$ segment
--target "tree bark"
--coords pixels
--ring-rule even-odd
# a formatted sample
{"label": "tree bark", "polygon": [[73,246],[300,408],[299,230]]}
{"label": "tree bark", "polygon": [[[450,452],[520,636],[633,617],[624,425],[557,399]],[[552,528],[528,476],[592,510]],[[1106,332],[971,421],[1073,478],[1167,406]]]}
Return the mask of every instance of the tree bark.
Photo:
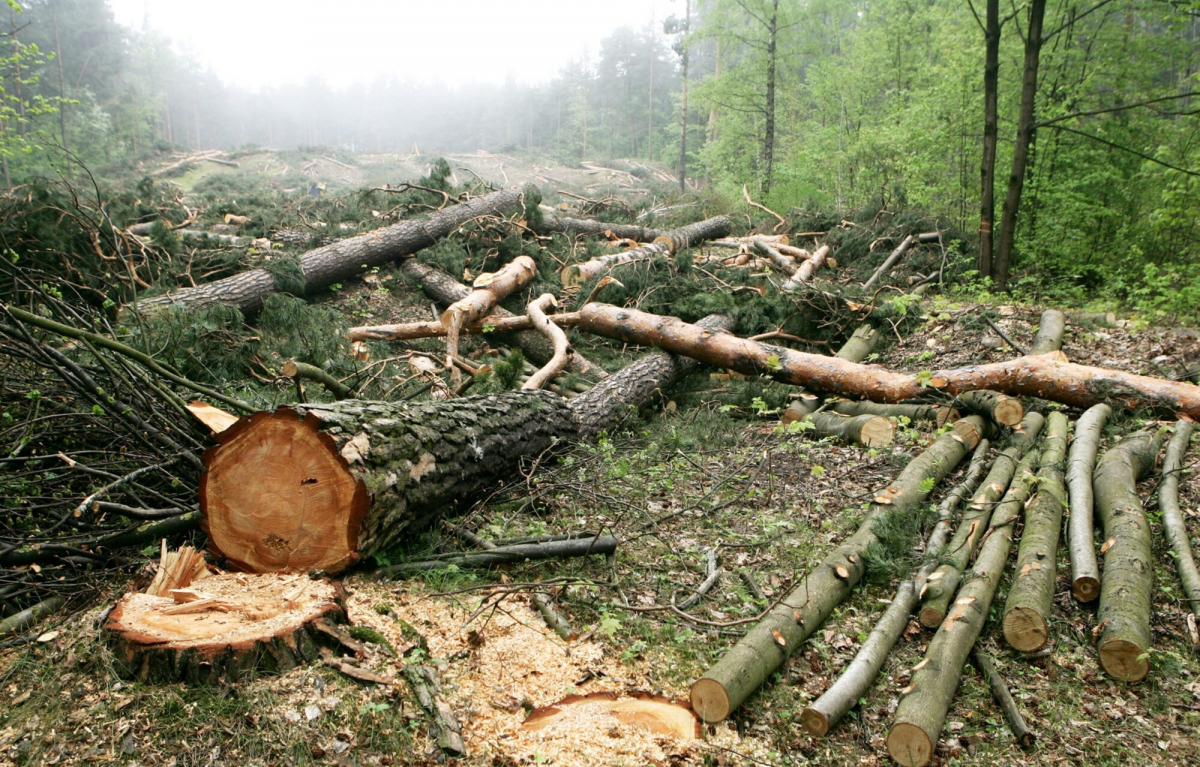
{"label": "tree bark", "polygon": [[561,281],[564,287],[579,285],[608,272],[619,266],[646,261],[658,256],[668,256],[707,240],[716,239],[726,236],[731,231],[732,223],[727,217],[719,216],[682,227],[671,231],[647,245],[621,252],[598,257],[585,262],[566,266],[560,273]]}
{"label": "tree bark", "polygon": [[908,767],[922,767],[929,764],[968,656],[983,627],[1011,549],[1014,529],[1035,478],[1032,470],[1038,456],[1034,448],[1022,460],[1012,484],[993,515],[986,539],[968,579],[958,594],[954,607],[930,642],[924,660],[914,668],[909,686],[904,690],[886,741],[889,754],[899,763]]}
{"label": "tree bark", "polygon": [[[910,462],[891,485],[879,492],[856,533],[840,545],[813,570],[806,574],[799,585],[759,623],[700,678],[692,684],[690,694],[693,709],[707,722],[722,721],[771,676],[849,594],[865,573],[865,554],[869,546],[878,540],[873,530],[875,520],[886,513],[909,514],[923,502],[935,484],[944,478],[975,445],[954,434],[944,434]],[[972,418],[981,430],[984,422],[976,416]]]}
{"label": "tree bark", "polygon": [[1107,404],[1098,404],[1088,409],[1077,422],[1073,441],[1069,453],[1066,477],[1069,497],[1068,544],[1072,574],[1072,592],[1080,602],[1092,602],[1100,595],[1100,576],[1094,541],[1094,506],[1093,477],[1103,429],[1113,410]]}
{"label": "tree bark", "polygon": [[1033,344],[1029,350],[1029,354],[1045,354],[1060,351],[1062,346],[1065,332],[1066,317],[1061,311],[1054,309],[1047,309],[1041,316],[1039,323],[1038,331]]}
{"label": "tree bark", "polygon": [[[538,194],[535,186],[528,185],[495,192],[436,212],[424,219],[406,221],[355,237],[340,240],[304,254],[300,259],[305,292],[317,290],[350,278],[373,266],[384,264],[434,244],[478,216],[502,214],[519,207],[527,197]],[[247,315],[258,311],[267,297],[277,291],[275,275],[265,269],[256,269],[199,286],[136,302],[133,306],[137,311],[150,311],[175,306],[198,308],[220,304],[233,305]]]}
{"label": "tree bark", "polygon": [[929,395],[930,389],[956,395],[975,390],[989,390],[1022,396],[1031,396],[1082,407],[1110,399],[1131,407],[1144,407],[1181,413],[1200,420],[1200,386],[1059,361],[1048,355],[1022,357],[1002,362],[933,372],[929,377],[904,374],[821,355],[810,354],[727,335],[716,335],[678,319],[595,303],[582,308],[580,329],[631,343],[656,346],[719,367],[728,368],[747,375],[766,375],[782,382],[803,385],[811,389],[880,402],[900,402]]}
{"label": "tree bark", "polygon": [[446,367],[451,373],[452,385],[456,390],[461,380],[461,373],[455,363],[458,358],[459,334],[465,324],[478,321],[502,300],[531,281],[537,273],[536,263],[528,256],[522,254],[493,274],[480,275],[475,282],[475,288],[465,296],[451,304],[440,316],[440,321],[446,330]]}
{"label": "tree bark", "polygon": [[[416,321],[407,323],[352,327],[347,334],[347,339],[352,342],[370,340],[414,340],[435,337],[444,337],[447,331],[440,321]],[[464,326],[462,332],[475,335],[489,333],[505,334],[536,330],[534,322],[528,315],[509,315],[504,316],[493,314],[489,316]],[[580,316],[578,312],[567,312],[547,316],[547,320],[560,327],[577,326]]]}
{"label": "tree bark", "polygon": [[305,379],[314,381],[320,384],[338,400],[349,398],[353,392],[350,387],[342,383],[324,370],[313,365],[295,360],[287,360],[280,369],[283,375],[296,379]]}
{"label": "tree bark", "polygon": [[892,418],[907,418],[911,421],[930,421],[940,427],[948,423],[953,423],[961,418],[961,414],[957,409],[945,406],[912,404],[887,404],[864,401],[841,400],[832,403],[829,407],[834,412],[850,416],[866,414],[879,415]]}
{"label": "tree bark", "polygon": [[667,231],[628,224],[617,224],[599,221],[558,216],[550,213],[543,213],[542,223],[535,229],[539,233],[560,233],[569,235],[586,234],[648,243],[667,235]]}
{"label": "tree bark", "polygon": [[772,0],[770,14],[768,18],[767,31],[768,35],[766,51],[767,59],[764,152],[764,166],[763,193],[769,193],[773,179],[774,153],[775,145],[776,103],[777,35],[779,0]]}
{"label": "tree bark", "polygon": [[1001,38],[1001,23],[999,17],[999,0],[986,0],[984,88],[984,117],[981,174],[980,250],[978,265],[979,275],[984,278],[991,277],[993,273],[993,225],[995,218],[995,165],[998,140],[998,92],[999,54]]}
{"label": "tree bark", "polygon": [[[878,340],[879,336],[871,325],[865,324],[858,327],[837,352],[836,357],[859,363],[870,354]],[[801,421],[821,407],[823,400],[821,396],[808,392],[801,386],[793,395],[793,400],[781,415],[781,421],[786,424],[795,421]],[[820,425],[814,422],[820,434]],[[848,415],[860,415],[863,413],[853,413]]]}
{"label": "tree bark", "polygon": [[1095,500],[1106,540],[1100,551],[1104,557],[1097,623],[1100,628],[1098,651],[1101,665],[1110,676],[1121,681],[1136,682],[1143,680],[1149,672],[1148,654],[1151,648],[1152,634],[1150,625],[1153,571],[1151,532],[1137,490],[1137,482],[1152,469],[1163,440],[1163,433],[1141,432],[1127,437],[1102,456],[1095,471],[1094,484]]}
{"label": "tree bark", "polygon": [[949,534],[951,518],[964,497],[973,493],[978,486],[987,462],[988,442],[983,439],[977,446],[963,481],[952,490],[938,507],[938,520],[925,545],[926,562],[913,577],[902,582],[895,596],[854,658],[832,686],[802,712],[801,721],[808,732],[816,737],[824,736],[863,697],[878,675],[886,658],[908,624],[909,618],[919,601],[918,594],[936,565],[933,555],[944,547]]}
{"label": "tree bark", "polygon": [[824,436],[830,436],[869,447],[882,447],[890,444],[894,441],[895,425],[885,417],[876,415],[866,414],[854,416],[847,416],[826,412],[814,412],[806,416],[806,420],[812,423],[815,428],[815,433]]}
{"label": "tree bark", "polygon": [[927,580],[926,588],[920,595],[923,606],[919,615],[920,621],[926,628],[936,628],[941,625],[949,609],[950,603],[976,548],[980,546],[994,510],[1013,480],[1021,460],[1034,446],[1045,421],[1039,413],[1031,412],[1027,417],[1020,432],[1014,432],[1011,445],[998,455],[980,489],[965,512],[952,540],[943,556],[943,562]]}
{"label": "tree bark", "polygon": [[1168,446],[1162,467],[1162,481],[1159,492],[1159,508],[1162,514],[1164,535],[1170,548],[1189,609],[1200,619],[1200,576],[1189,540],[1189,536],[1179,502],[1179,487],[1180,477],[1184,470],[1184,459],[1195,427],[1191,422],[1179,421],[1174,428],[1174,434]]}
{"label": "tree bark", "polygon": [[1044,648],[1050,639],[1049,619],[1052,608],[1056,578],[1056,563],[1062,516],[1066,501],[1062,464],[1066,454],[1066,442],[1069,424],[1065,414],[1053,411],[1048,418],[1047,436],[1039,470],[1036,494],[1027,506],[1016,566],[1017,570],[1008,593],[1002,623],[1004,635],[1009,645],[1021,652],[1035,652]]}

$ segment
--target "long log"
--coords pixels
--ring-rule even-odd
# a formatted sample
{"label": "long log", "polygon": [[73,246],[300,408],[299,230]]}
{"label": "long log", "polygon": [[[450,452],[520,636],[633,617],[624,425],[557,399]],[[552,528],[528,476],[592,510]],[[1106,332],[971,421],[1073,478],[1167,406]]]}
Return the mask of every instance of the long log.
{"label": "long log", "polygon": [[590,537],[540,543],[517,544],[505,546],[497,546],[481,551],[450,554],[419,561],[406,562],[380,569],[376,574],[380,577],[437,569],[453,565],[461,567],[489,567],[502,564],[512,564],[530,561],[579,557],[591,555],[612,555],[615,551],[619,542],[613,536],[602,535]]}
{"label": "long log", "polygon": [[562,270],[560,276],[563,286],[567,287],[584,283],[619,266],[646,261],[658,256],[669,256],[707,240],[722,238],[732,230],[732,223],[727,217],[719,216],[682,227],[668,232],[650,244],[618,253],[598,257],[579,264],[569,265]]}
{"label": "long log", "polygon": [[[346,335],[350,342],[369,340],[414,340],[437,337],[445,337],[447,331],[440,321],[432,320],[370,326],[359,326],[351,328]],[[504,334],[535,330],[533,319],[526,315],[508,315],[504,316],[494,314],[464,326],[460,331],[465,334],[477,335],[493,333]],[[578,324],[579,312],[567,312],[548,316],[548,320],[561,328]]]}
{"label": "long log", "polygon": [[1163,440],[1163,433],[1141,432],[1127,437],[1102,456],[1097,466],[1094,479],[1095,500],[1106,540],[1101,549],[1103,560],[1100,600],[1097,619],[1100,630],[1098,649],[1101,666],[1110,676],[1121,681],[1138,682],[1148,675],[1152,633],[1150,625],[1153,571],[1151,531],[1136,486],[1138,481],[1152,469]]}
{"label": "long log", "polygon": [[628,224],[617,224],[587,219],[582,219],[560,216],[550,213],[543,213],[541,224],[536,227],[537,233],[560,233],[570,235],[590,235],[632,240],[639,242],[649,243],[668,234],[667,231]]}
{"label": "long log", "polygon": [[1094,541],[1094,506],[1093,477],[1103,429],[1113,410],[1106,404],[1097,404],[1086,411],[1077,422],[1073,441],[1070,448],[1066,475],[1069,503],[1068,530],[1068,548],[1070,557],[1073,595],[1081,602],[1092,602],[1100,595],[1100,576]]}
{"label": "long log", "polygon": [[1016,477],[992,517],[986,540],[968,578],[959,592],[954,607],[930,642],[924,659],[913,669],[908,687],[904,689],[886,740],[888,751],[892,758],[906,767],[923,767],[930,762],[964,666],[988,616],[990,605],[997,589],[1011,549],[1015,527],[1035,479],[1033,468],[1037,461],[1037,452],[1034,448],[1023,458]]}
{"label": "long log", "polygon": [[961,413],[953,407],[937,405],[875,403],[867,401],[857,401],[841,400],[830,404],[829,409],[837,413],[850,416],[866,414],[879,415],[891,418],[907,418],[911,421],[931,421],[939,427],[947,423],[953,423],[961,418]]}
{"label": "long log", "polygon": [[1025,526],[1021,537],[1016,566],[1017,570],[1007,597],[1002,622],[1004,636],[1009,645],[1021,652],[1036,652],[1046,646],[1050,637],[1049,621],[1053,602],[1056,574],[1056,563],[1062,516],[1066,501],[1062,462],[1066,454],[1067,415],[1054,411],[1047,417],[1047,439],[1038,474],[1037,489],[1025,512]]}
{"label": "long log", "polygon": [[[910,514],[922,504],[934,485],[949,474],[975,444],[952,433],[942,435],[904,468],[893,483],[878,493],[858,530],[801,579],[800,585],[792,591],[711,668],[691,685],[690,696],[693,709],[706,722],[722,721],[771,676],[849,594],[864,575],[866,549],[879,540],[874,531],[875,521],[886,514]],[[984,429],[982,419],[972,416],[980,429]]]}
{"label": "long log", "polygon": [[1192,422],[1180,421],[1174,425],[1174,434],[1167,448],[1162,467],[1162,480],[1159,492],[1159,508],[1162,514],[1163,531],[1171,552],[1189,608],[1200,620],[1200,576],[1189,540],[1189,536],[1179,502],[1179,489],[1180,477],[1184,470],[1184,461],[1194,429]]}
{"label": "long log", "polygon": [[795,351],[730,335],[714,335],[681,320],[593,302],[581,309],[580,329],[631,343],[657,346],[671,352],[691,356],[703,362],[750,375],[765,375],[786,383],[802,385],[816,390],[880,402],[901,402],[929,395],[930,389],[956,395],[975,390],[992,390],[1016,396],[1030,396],[1085,408],[1103,401],[1181,413],[1200,420],[1200,388],[1191,384],[1059,361],[1053,355],[1027,356],[1001,362],[932,372],[928,375],[910,375],[830,357]]}
{"label": "long log", "polygon": [[[374,266],[382,265],[434,244],[474,218],[505,213],[519,207],[527,196],[537,195],[536,187],[529,185],[496,192],[438,211],[423,219],[409,220],[361,235],[337,241],[302,255],[299,260],[305,292],[317,290],[350,278]],[[139,311],[151,311],[174,306],[197,308],[221,304],[235,306],[247,315],[258,311],[267,297],[278,291],[275,276],[266,269],[255,269],[209,283],[136,302],[132,307]]]}
{"label": "long log", "polygon": [[988,440],[982,440],[976,448],[963,481],[952,490],[938,507],[938,521],[926,542],[925,553],[927,561],[914,576],[902,582],[895,596],[854,658],[832,686],[802,712],[801,721],[806,730],[814,736],[824,736],[863,697],[878,675],[888,654],[908,626],[909,618],[919,601],[919,592],[937,564],[935,556],[945,546],[950,530],[950,520],[964,497],[973,493],[978,486],[987,462]]}
{"label": "long log", "polygon": [[1038,412],[1027,413],[1021,430],[1014,431],[1010,445],[997,456],[988,475],[967,509],[943,558],[943,562],[929,578],[924,592],[920,595],[923,605],[919,615],[920,621],[926,628],[936,628],[941,625],[950,607],[950,603],[971,558],[981,543],[995,509],[1015,477],[1020,460],[1033,448],[1046,420]]}

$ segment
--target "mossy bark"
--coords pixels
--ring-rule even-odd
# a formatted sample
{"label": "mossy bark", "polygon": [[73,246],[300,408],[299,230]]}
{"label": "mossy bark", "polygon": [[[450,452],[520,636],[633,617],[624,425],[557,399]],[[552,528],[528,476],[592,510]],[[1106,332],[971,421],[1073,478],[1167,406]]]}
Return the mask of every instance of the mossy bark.
{"label": "mossy bark", "polygon": [[1027,508],[1017,561],[1017,570],[1008,594],[1002,623],[1004,636],[1011,647],[1023,652],[1034,652],[1043,648],[1049,640],[1049,618],[1053,602],[1058,544],[1066,495],[1063,479],[1063,462],[1065,457],[1069,422],[1065,414],[1053,411],[1047,419],[1047,435],[1038,475],[1037,491]]}
{"label": "mossy bark", "polygon": [[1162,513],[1164,535],[1170,548],[1189,608],[1200,619],[1200,576],[1189,540],[1189,536],[1179,502],[1179,490],[1180,476],[1184,470],[1184,461],[1194,429],[1192,422],[1180,421],[1174,425],[1174,434],[1168,446],[1162,466],[1162,480],[1159,493],[1159,508]]}
{"label": "mossy bark", "polygon": [[1078,420],[1068,457],[1066,478],[1069,502],[1068,531],[1068,549],[1071,563],[1073,595],[1082,602],[1092,602],[1100,596],[1100,573],[1095,549],[1093,477],[1103,429],[1113,410],[1106,404],[1099,404],[1088,409]]}
{"label": "mossy bark", "polygon": [[866,549],[878,540],[873,528],[877,518],[888,513],[911,514],[928,496],[934,485],[948,475],[974,445],[953,433],[940,437],[909,463],[892,484],[878,493],[859,529],[802,578],[801,583],[777,605],[709,670],[691,685],[691,701],[694,709],[706,722],[722,721],[770,677],[847,596],[864,575]]}
{"label": "mossy bark", "polygon": [[1100,600],[1097,618],[1100,633],[1097,645],[1101,665],[1110,676],[1121,681],[1139,682],[1149,673],[1148,654],[1151,648],[1152,634],[1150,623],[1153,571],[1151,532],[1137,489],[1137,482],[1152,469],[1164,435],[1147,431],[1129,435],[1103,455],[1097,465],[1093,482],[1096,507],[1103,526],[1104,544],[1101,549],[1103,560]]}

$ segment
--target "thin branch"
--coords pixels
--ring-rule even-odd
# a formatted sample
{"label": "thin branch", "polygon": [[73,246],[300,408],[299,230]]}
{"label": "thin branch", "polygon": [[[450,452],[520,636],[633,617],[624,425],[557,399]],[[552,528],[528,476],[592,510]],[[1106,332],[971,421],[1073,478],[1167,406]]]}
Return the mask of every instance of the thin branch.
{"label": "thin branch", "polygon": [[1166,162],[1146,154],[1090,134],[1060,125],[1047,125],[1050,129],[1068,132],[1093,140],[1118,150],[1123,151],[1170,169],[1192,176],[1200,177],[1200,171],[1186,169]]}
{"label": "thin branch", "polygon": [[1044,121],[1036,124],[1036,128],[1048,127],[1062,121],[1068,120],[1073,118],[1107,114],[1157,103],[1188,98],[1194,96],[1200,96],[1200,92],[1191,91],[1186,93],[1160,97],[1104,109],[1078,112]]}

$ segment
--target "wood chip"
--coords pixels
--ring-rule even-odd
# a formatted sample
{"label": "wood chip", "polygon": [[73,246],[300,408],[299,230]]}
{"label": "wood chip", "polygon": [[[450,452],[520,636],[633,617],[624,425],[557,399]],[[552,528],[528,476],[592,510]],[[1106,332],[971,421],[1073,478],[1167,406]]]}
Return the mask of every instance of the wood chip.
{"label": "wood chip", "polygon": [[1111,537],[1102,544],[1100,549],[1100,553],[1104,554],[1108,552],[1116,542],[1116,537]]}
{"label": "wood chip", "polygon": [[772,629],[772,635],[776,643],[781,647],[786,647],[787,643],[785,638],[781,632],[775,629]]}

